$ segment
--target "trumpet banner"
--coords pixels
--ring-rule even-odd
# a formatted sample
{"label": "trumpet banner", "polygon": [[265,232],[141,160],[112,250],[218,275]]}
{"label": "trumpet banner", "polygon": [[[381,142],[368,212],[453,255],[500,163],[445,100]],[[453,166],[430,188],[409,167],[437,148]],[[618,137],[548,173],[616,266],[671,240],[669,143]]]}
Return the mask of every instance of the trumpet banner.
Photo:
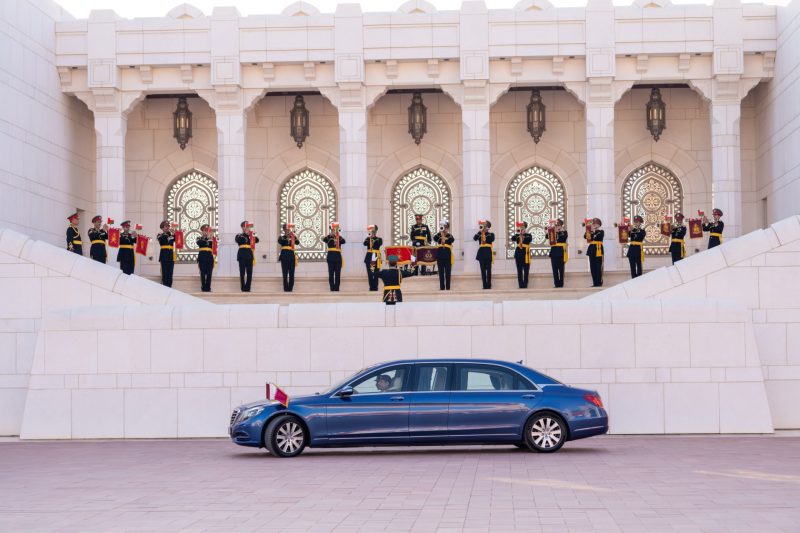
{"label": "trumpet banner", "polygon": [[547,232],[548,239],[551,246],[554,246],[557,242],[557,235],[555,227],[548,227]]}
{"label": "trumpet banner", "polygon": [[108,235],[108,245],[111,247],[118,248],[120,243],[120,228],[109,228]]}
{"label": "trumpet banner", "polygon": [[688,219],[689,231],[689,237],[692,239],[702,238],[703,236],[702,224],[701,219]]}
{"label": "trumpet banner", "polygon": [[629,239],[630,226],[626,224],[622,224],[618,226],[618,242],[621,244],[627,244]]}
{"label": "trumpet banner", "polygon": [[660,224],[660,231],[661,235],[667,236],[671,236],[671,226],[670,222],[665,221]]}
{"label": "trumpet banner", "polygon": [[181,251],[184,247],[184,234],[182,230],[176,230],[175,235],[175,248]]}
{"label": "trumpet banner", "polygon": [[149,237],[142,235],[138,235],[137,238],[135,250],[137,254],[143,255],[147,255],[147,249],[149,242]]}
{"label": "trumpet banner", "polygon": [[416,247],[416,255],[417,263],[423,265],[427,266],[436,264],[438,255],[438,248],[433,246],[425,246],[421,247]]}

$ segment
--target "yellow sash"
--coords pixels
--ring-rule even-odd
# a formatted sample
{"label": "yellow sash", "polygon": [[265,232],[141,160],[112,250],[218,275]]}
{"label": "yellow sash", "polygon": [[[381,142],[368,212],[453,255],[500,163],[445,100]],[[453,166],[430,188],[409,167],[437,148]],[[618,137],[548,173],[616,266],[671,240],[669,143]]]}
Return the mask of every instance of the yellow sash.
{"label": "yellow sash", "polygon": [[564,264],[566,264],[568,260],[569,256],[568,255],[568,244],[566,243],[557,243],[552,246],[554,246],[561,247],[563,250]]}
{"label": "yellow sash", "polygon": [[595,245],[596,247],[595,257],[602,257],[603,255],[602,247],[603,243],[602,241],[590,241],[589,245]]}
{"label": "yellow sash", "polygon": [[722,233],[711,232],[710,235],[712,237],[717,237],[719,240],[721,245],[722,241],[723,243]]}
{"label": "yellow sash", "polygon": [[74,245],[82,245],[82,241],[80,240],[73,240],[72,243]]}
{"label": "yellow sash", "polygon": [[517,246],[521,247],[520,248],[524,249],[525,253],[525,263],[529,265],[531,260],[530,255],[530,244],[522,244]]}
{"label": "yellow sash", "polygon": [[454,255],[452,245],[448,244],[442,244],[438,245],[439,248],[444,247],[449,249],[450,250],[451,260],[451,267],[454,263]]}
{"label": "yellow sash", "polygon": [[634,246],[639,246],[640,250],[640,260],[643,264],[645,260],[644,250],[642,244],[644,243],[636,241],[633,241],[629,243],[629,245]]}
{"label": "yellow sash", "polygon": [[492,264],[494,264],[494,260],[493,245],[491,244],[480,244],[479,247],[486,247],[490,248],[491,254]]}
{"label": "yellow sash", "polygon": [[390,286],[386,286],[385,285],[384,290],[396,290],[401,288],[400,285],[392,285]]}
{"label": "yellow sash", "polygon": [[96,244],[101,244],[105,245],[107,243],[103,240],[93,240],[89,243],[93,245]]}
{"label": "yellow sash", "polygon": [[173,245],[161,245],[160,249],[164,250],[165,249],[172,250],[173,252],[172,254],[173,262],[175,262],[177,258],[177,254]]}
{"label": "yellow sash", "polygon": [[328,252],[334,251],[340,253],[340,255],[342,262],[342,268],[344,265],[344,259],[342,254],[341,253],[341,249],[339,248],[328,248]]}

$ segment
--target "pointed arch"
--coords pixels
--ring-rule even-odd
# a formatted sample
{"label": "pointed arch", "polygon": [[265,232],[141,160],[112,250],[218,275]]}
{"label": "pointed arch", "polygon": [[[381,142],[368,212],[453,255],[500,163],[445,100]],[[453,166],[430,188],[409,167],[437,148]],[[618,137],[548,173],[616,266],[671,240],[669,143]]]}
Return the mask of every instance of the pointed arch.
{"label": "pointed arch", "polygon": [[[509,183],[506,190],[506,230],[509,237],[516,233],[516,221],[525,221],[532,236],[531,250],[533,255],[547,255],[550,248],[546,228],[550,219],[567,219],[567,198],[564,183],[560,178],[548,170],[538,166],[532,166],[518,173]],[[513,258],[514,252],[511,242],[507,242],[506,257]]]}
{"label": "pointed arch", "polygon": [[164,202],[164,218],[169,221],[177,223],[184,236],[184,249],[176,251],[177,262],[193,262],[197,260],[198,250],[196,242],[200,234],[200,227],[207,224],[213,228],[217,228],[219,198],[217,182],[210,176],[194,169],[178,177],[167,187]]}
{"label": "pointed arch", "polygon": [[409,237],[410,229],[415,224],[415,215],[422,214],[424,223],[434,231],[445,220],[450,221],[451,213],[451,192],[444,179],[427,168],[419,165],[399,178],[392,189],[391,201],[392,211],[392,242],[396,245],[410,245]]}
{"label": "pointed arch", "polygon": [[309,168],[305,168],[292,176],[281,186],[279,194],[279,228],[285,223],[294,223],[297,236],[296,251],[299,260],[310,261],[322,261],[326,258],[325,247],[320,238],[328,233],[331,222],[336,221],[338,205],[336,194],[332,181],[322,174]]}
{"label": "pointed arch", "polygon": [[623,182],[621,203],[623,215],[631,220],[637,215],[642,216],[646,232],[644,251],[646,255],[665,255],[669,253],[670,238],[660,234],[660,223],[664,220],[664,216],[672,216],[676,213],[683,212],[683,188],[677,176],[665,167],[651,161],[630,173]]}

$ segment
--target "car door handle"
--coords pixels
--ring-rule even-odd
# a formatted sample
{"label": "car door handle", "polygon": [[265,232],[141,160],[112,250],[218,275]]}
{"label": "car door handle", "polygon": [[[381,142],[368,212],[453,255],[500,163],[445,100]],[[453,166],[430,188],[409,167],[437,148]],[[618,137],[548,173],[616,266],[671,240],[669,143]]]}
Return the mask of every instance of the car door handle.
{"label": "car door handle", "polygon": [[536,395],[534,394],[526,394],[521,397],[524,399],[532,399],[536,397]]}
{"label": "car door handle", "polygon": [[403,401],[405,397],[401,396],[394,396],[390,398],[390,400],[396,402]]}

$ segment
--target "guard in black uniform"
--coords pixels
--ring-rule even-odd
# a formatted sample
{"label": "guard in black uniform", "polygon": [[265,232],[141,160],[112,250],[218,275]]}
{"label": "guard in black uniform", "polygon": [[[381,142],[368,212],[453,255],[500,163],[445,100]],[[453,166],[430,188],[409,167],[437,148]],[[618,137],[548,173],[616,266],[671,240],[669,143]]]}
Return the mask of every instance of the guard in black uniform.
{"label": "guard in black uniform", "polygon": [[137,240],[137,232],[130,232],[130,219],[122,222],[121,226],[122,230],[120,234],[120,240],[117,260],[123,273],[130,275],[134,273],[135,263],[135,251],[134,247]]}
{"label": "guard in black uniform", "polygon": [[398,257],[394,255],[386,257],[390,267],[377,272],[377,277],[382,281],[384,286],[383,295],[383,300],[386,305],[394,305],[398,302],[403,302],[400,286],[403,278],[417,275],[413,270],[401,270],[397,268]]}
{"label": "guard in black uniform", "polygon": [[161,269],[162,283],[164,286],[171,287],[176,256],[175,243],[175,234],[171,230],[169,221],[163,220],[160,225],[161,232],[156,236],[160,246],[159,259]]}
{"label": "guard in black uniform", "polygon": [[242,233],[235,235],[235,241],[238,245],[237,260],[239,264],[240,284],[241,292],[250,292],[251,286],[253,267],[255,263],[255,257],[251,245],[251,234],[255,243],[259,243],[259,239],[252,230],[247,229],[248,222],[244,220],[241,224]]}
{"label": "guard in black uniform", "polygon": [[481,274],[483,289],[491,289],[491,275],[492,265],[494,261],[493,247],[493,243],[495,239],[495,235],[490,231],[491,225],[491,221],[481,221],[479,225],[479,232],[474,235],[473,240],[478,241],[479,245],[476,258],[479,262]]}
{"label": "guard in black uniform", "polygon": [[328,268],[330,292],[338,292],[340,287],[341,270],[343,265],[343,258],[341,252],[341,245],[346,243],[345,239],[340,235],[338,223],[332,223],[330,228],[331,232],[322,239],[328,248],[326,260]]}
{"label": "guard in black uniform", "polygon": [[[431,241],[432,235],[429,226],[423,223],[423,216],[420,214],[415,214],[415,225],[411,227],[410,237],[411,245],[414,247],[427,246]],[[422,265],[421,269],[422,276],[426,274],[426,266]],[[418,272],[419,267],[415,267],[415,272]]]}
{"label": "guard in black uniform", "polygon": [[284,292],[293,292],[295,270],[297,263],[297,258],[295,250],[297,239],[293,231],[294,225],[285,223],[282,225],[283,233],[278,239],[278,244],[281,246],[279,258],[281,265]]}
{"label": "guard in black uniform", "polygon": [[591,231],[587,236],[587,241],[589,245],[586,252],[589,259],[590,269],[593,283],[592,287],[599,287],[603,285],[603,255],[604,251],[603,246],[604,234],[604,230],[601,229],[602,225],[602,221],[598,218],[593,218],[592,222]]}
{"label": "guard in black uniform", "polygon": [[644,259],[644,255],[643,242],[646,235],[646,230],[642,227],[643,221],[643,217],[636,215],[633,219],[633,226],[629,232],[629,246],[627,252],[627,256],[629,261],[631,273],[631,277],[635,278],[642,275],[642,270]]}
{"label": "guard in black uniform", "polygon": [[708,221],[707,217],[703,216],[703,232],[710,232],[710,235],[708,243],[708,249],[718,246],[722,243],[722,235],[724,228],[724,222],[719,219],[724,215],[721,209],[715,208],[712,210],[713,222]]}
{"label": "guard in black uniform", "polygon": [[441,223],[440,231],[433,237],[433,241],[437,246],[437,263],[439,278],[440,290],[450,290],[452,266],[454,262],[454,254],[452,246],[455,240],[453,235],[450,232],[450,227],[449,222],[445,220]]}
{"label": "guard in black uniform", "polygon": [[675,213],[675,224],[672,225],[671,234],[671,242],[669,250],[671,254],[673,264],[683,259],[686,255],[685,248],[685,237],[687,230],[686,226],[683,223],[684,215],[680,213]]}
{"label": "guard in black uniform", "polygon": [[88,230],[88,234],[90,241],[90,257],[94,260],[103,263],[107,263],[107,253],[106,242],[108,238],[108,226],[104,224],[101,228],[102,219],[101,215],[97,215],[92,218],[93,227]]}
{"label": "guard in black uniform", "polygon": [[532,240],[532,236],[527,230],[529,224],[525,221],[516,223],[517,231],[511,238],[511,242],[515,244],[514,256],[518,278],[518,285],[520,289],[528,288],[530,265],[531,260],[530,247]]}
{"label": "guard in black uniform", "polygon": [[69,222],[69,225],[66,231],[66,241],[68,250],[82,256],[82,242],[78,226],[79,220],[79,213],[75,212],[67,218]]}
{"label": "guard in black uniform", "polygon": [[378,225],[371,225],[367,228],[369,233],[363,244],[367,249],[364,260],[367,273],[369,288],[370,291],[378,291],[378,278],[377,274],[380,270],[382,266],[381,254],[382,238],[377,237]]}
{"label": "guard in black uniform", "polygon": [[211,286],[212,274],[214,266],[213,241],[211,234],[210,226],[205,224],[201,227],[202,235],[198,237],[196,243],[199,249],[198,256],[198,263],[201,280],[201,292],[211,292]]}
{"label": "guard in black uniform", "polygon": [[568,246],[567,242],[568,234],[564,227],[564,223],[562,219],[557,219],[555,223],[556,239],[556,244],[551,246],[549,254],[554,281],[554,288],[562,288],[564,284],[565,265],[568,260]]}

